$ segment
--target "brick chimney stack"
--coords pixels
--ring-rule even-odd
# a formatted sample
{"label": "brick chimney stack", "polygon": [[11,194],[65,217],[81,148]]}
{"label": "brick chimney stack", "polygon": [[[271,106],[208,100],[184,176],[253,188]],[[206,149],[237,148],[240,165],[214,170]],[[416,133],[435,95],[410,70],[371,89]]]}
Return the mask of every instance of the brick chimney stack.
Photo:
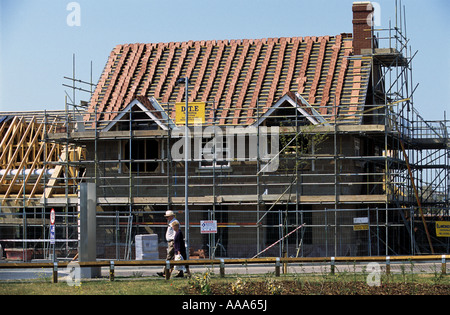
{"label": "brick chimney stack", "polygon": [[373,38],[372,29],[374,8],[370,1],[362,1],[360,2],[354,2],[352,7],[353,15],[353,39],[354,55],[361,55],[361,49],[372,49],[371,39]]}

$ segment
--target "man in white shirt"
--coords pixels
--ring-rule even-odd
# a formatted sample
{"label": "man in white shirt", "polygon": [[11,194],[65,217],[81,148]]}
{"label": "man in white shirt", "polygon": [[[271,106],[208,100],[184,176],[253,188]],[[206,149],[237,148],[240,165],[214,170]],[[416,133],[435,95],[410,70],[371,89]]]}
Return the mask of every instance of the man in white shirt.
{"label": "man in white shirt", "polygon": [[[167,251],[166,260],[173,260],[175,255],[174,250],[174,244],[175,232],[172,226],[172,225],[175,221],[179,223],[177,219],[175,218],[175,214],[172,210],[167,210],[164,216],[166,217],[168,225],[166,233],[166,240],[168,244]],[[165,277],[166,267],[164,267],[163,272],[161,272],[156,273],[160,276]]]}

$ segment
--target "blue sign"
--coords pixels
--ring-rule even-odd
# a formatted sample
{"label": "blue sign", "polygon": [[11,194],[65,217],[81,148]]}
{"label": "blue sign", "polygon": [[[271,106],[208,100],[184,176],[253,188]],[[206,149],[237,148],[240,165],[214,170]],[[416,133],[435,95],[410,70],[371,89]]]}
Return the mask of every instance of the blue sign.
{"label": "blue sign", "polygon": [[55,244],[55,225],[50,225],[50,244]]}

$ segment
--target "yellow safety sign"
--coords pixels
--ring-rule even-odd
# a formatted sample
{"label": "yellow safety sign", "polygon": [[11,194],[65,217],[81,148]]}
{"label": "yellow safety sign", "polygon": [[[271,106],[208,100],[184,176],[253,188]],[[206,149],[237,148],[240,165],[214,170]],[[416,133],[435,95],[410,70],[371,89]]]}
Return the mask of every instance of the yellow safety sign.
{"label": "yellow safety sign", "polygon": [[367,224],[362,224],[358,225],[353,225],[353,230],[356,231],[365,231],[369,230],[369,225]]}
{"label": "yellow safety sign", "polygon": [[439,237],[450,237],[450,221],[436,221],[436,236]]}
{"label": "yellow safety sign", "polygon": [[[196,123],[196,124],[201,123],[205,123],[205,102],[189,102],[188,105],[188,122],[190,125]],[[176,125],[184,125],[186,117],[185,115],[186,111],[186,103],[182,102],[176,102]]]}

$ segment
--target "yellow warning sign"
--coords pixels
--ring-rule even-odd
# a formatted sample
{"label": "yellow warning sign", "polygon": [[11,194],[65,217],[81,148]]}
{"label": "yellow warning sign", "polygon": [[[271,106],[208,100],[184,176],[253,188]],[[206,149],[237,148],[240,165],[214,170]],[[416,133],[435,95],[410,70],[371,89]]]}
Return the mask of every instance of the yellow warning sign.
{"label": "yellow warning sign", "polygon": [[367,224],[361,224],[357,225],[353,225],[353,230],[356,231],[365,231],[369,230],[369,225]]}
{"label": "yellow warning sign", "polygon": [[[189,102],[188,105],[188,124],[201,123],[205,123],[205,102]],[[185,115],[186,111],[186,103],[182,102],[176,104],[176,125],[184,125],[186,117]]]}
{"label": "yellow warning sign", "polygon": [[450,222],[448,221],[436,221],[436,236],[439,237],[450,237]]}

